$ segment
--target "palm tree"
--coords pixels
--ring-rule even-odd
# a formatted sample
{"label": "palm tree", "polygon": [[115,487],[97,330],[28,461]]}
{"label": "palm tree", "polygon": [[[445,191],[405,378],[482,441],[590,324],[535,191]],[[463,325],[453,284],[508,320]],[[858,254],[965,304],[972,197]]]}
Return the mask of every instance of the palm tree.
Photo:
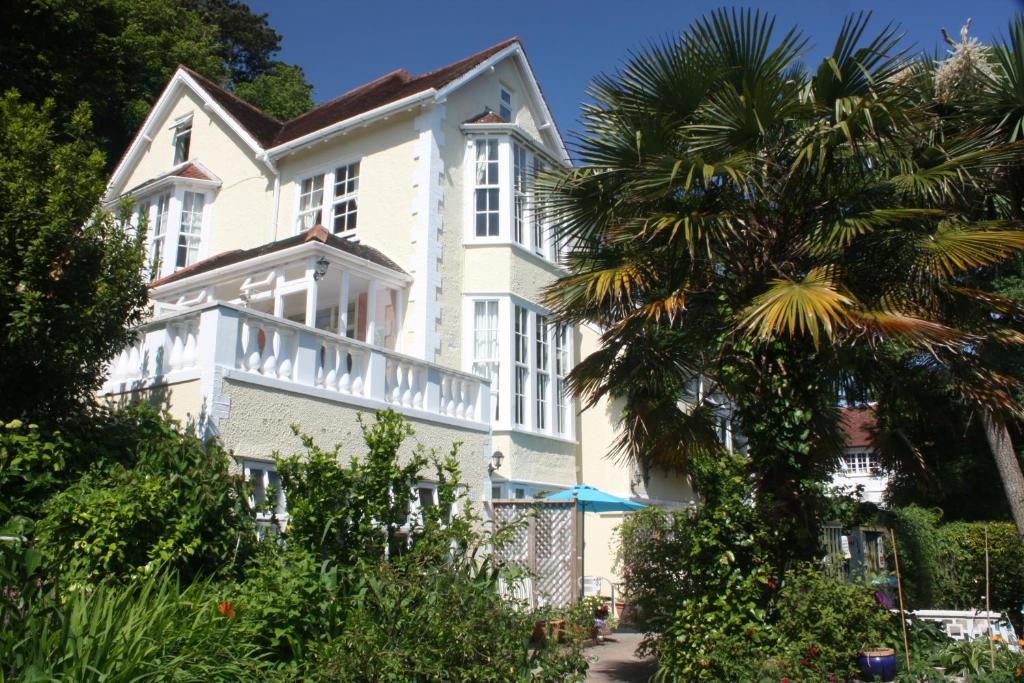
{"label": "palm tree", "polygon": [[596,78],[583,111],[577,169],[541,179],[546,208],[554,218],[570,272],[547,291],[548,303],[565,321],[596,323],[603,331],[600,350],[579,364],[570,378],[572,390],[591,401],[611,392],[624,397],[622,454],[645,463],[684,467],[687,454],[706,445],[702,418],[685,415],[675,398],[694,374],[709,375],[732,402],[748,443],[759,507],[777,532],[779,558],[809,556],[816,550],[815,500],[841,449],[836,401],[870,390],[870,360],[883,343],[902,343],[921,361],[956,370],[958,393],[995,416],[1019,412],[1012,381],[985,365],[980,349],[991,344],[1017,345],[1024,338],[1014,325],[1024,309],[1009,299],[968,286],[971,276],[1024,248],[1021,219],[991,213],[1007,191],[998,173],[1022,160],[1022,149],[991,126],[949,126],[922,84],[932,65],[909,57],[894,25],[867,36],[868,14],[847,18],[830,55],[811,73],[798,64],[806,41],[796,28],[775,39],[774,20],[755,11],[719,10],[695,22],[680,38],[655,44],[631,56],[617,73]]}

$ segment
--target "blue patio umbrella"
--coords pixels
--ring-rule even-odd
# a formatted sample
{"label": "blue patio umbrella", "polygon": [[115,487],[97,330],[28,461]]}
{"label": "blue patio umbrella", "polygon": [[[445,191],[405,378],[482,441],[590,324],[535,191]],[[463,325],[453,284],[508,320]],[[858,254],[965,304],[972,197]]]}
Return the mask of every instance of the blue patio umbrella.
{"label": "blue patio umbrella", "polygon": [[[623,512],[639,510],[647,507],[646,505],[615,496],[588,485],[575,485],[570,488],[547,496],[545,500],[556,501],[576,501],[577,509],[583,512]],[[583,569],[583,558],[581,558],[581,576],[585,576]],[[583,545],[585,553],[585,537],[582,532]],[[581,533],[584,529],[585,525],[581,519]],[[583,588],[581,583],[580,591],[582,595]]]}

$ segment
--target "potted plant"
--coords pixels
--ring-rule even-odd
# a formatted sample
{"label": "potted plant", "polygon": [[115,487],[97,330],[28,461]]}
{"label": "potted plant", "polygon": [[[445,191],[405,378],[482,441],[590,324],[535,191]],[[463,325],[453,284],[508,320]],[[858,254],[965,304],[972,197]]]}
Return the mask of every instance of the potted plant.
{"label": "potted plant", "polygon": [[857,661],[864,680],[873,680],[877,677],[884,682],[892,682],[896,676],[896,658],[895,651],[891,648],[870,648],[862,651],[859,655]]}

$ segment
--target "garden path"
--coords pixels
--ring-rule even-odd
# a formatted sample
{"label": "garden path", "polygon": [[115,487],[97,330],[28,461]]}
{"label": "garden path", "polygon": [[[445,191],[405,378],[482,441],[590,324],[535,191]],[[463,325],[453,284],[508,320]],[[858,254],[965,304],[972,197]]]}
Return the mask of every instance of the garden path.
{"label": "garden path", "polygon": [[586,683],[646,683],[656,671],[656,661],[652,658],[640,658],[635,655],[635,651],[642,638],[642,634],[631,630],[618,630],[601,643],[586,649],[583,654],[592,660],[586,679]]}

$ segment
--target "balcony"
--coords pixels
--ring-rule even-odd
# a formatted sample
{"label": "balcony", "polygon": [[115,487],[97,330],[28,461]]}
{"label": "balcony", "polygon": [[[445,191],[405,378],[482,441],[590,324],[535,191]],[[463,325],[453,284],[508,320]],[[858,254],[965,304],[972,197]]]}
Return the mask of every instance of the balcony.
{"label": "balcony", "polygon": [[198,379],[207,404],[216,403],[218,379],[227,379],[312,395],[370,411],[389,407],[413,417],[486,431],[490,429],[490,381],[478,376],[433,364],[349,337],[229,303],[211,302],[159,317],[139,327],[136,342],[114,357],[101,390],[106,395],[127,394]]}

